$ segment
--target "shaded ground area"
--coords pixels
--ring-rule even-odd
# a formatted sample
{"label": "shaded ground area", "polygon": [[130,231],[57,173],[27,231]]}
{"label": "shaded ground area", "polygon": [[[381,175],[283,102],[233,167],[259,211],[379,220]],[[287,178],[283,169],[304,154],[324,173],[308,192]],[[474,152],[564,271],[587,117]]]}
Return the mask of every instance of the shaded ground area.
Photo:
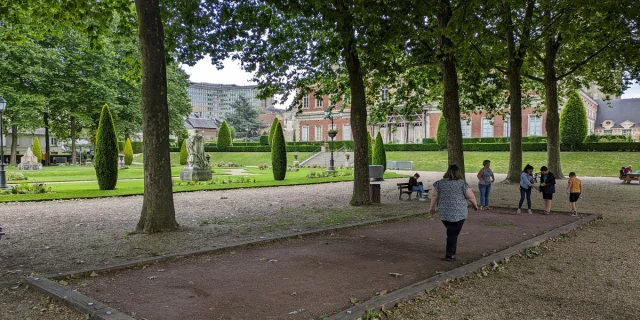
{"label": "shaded ground area", "polygon": [[[423,217],[338,231],[322,235],[284,241],[215,254],[210,254],[151,265],[145,268],[116,272],[76,281],[72,285],[82,292],[123,312],[150,319],[303,319],[314,318],[347,308],[357,299],[363,301],[384,290],[392,291],[477,259],[486,254],[498,251],[556,227],[580,219],[564,215],[514,214],[512,210],[494,210],[489,212],[472,212],[462,231],[458,253],[460,261],[453,263],[442,261],[445,237],[443,224],[436,218]],[[401,277],[394,277],[389,273],[400,273]]]}

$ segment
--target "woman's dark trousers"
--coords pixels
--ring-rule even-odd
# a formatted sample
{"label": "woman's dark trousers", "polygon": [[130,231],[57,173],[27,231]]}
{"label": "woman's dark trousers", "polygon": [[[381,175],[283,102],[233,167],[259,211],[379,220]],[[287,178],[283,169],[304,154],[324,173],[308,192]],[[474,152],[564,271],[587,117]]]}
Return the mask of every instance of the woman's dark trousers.
{"label": "woman's dark trousers", "polygon": [[458,237],[460,233],[465,220],[464,219],[456,222],[442,221],[445,226],[447,230],[446,253],[446,257],[451,258],[455,256],[457,247],[457,243]]}

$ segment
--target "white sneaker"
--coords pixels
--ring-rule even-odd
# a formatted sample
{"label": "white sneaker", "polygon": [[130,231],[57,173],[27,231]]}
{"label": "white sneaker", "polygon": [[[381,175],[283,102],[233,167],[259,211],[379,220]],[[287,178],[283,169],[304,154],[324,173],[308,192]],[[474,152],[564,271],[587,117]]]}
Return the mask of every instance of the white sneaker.
{"label": "white sneaker", "polygon": [[532,210],[530,209],[528,209],[528,214],[532,214]]}
{"label": "white sneaker", "polygon": [[521,209],[517,209],[517,213],[520,214],[521,213]]}
{"label": "white sneaker", "polygon": [[420,198],[417,200],[422,201],[426,201],[426,198]]}

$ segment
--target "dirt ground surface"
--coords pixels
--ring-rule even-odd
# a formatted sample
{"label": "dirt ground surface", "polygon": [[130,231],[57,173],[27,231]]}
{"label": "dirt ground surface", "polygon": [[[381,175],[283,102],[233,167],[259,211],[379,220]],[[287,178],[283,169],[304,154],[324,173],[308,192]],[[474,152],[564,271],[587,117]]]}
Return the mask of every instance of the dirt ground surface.
{"label": "dirt ground surface", "polygon": [[[300,186],[185,193],[175,195],[177,218],[182,227],[178,232],[154,235],[130,235],[139,217],[142,197],[131,197],[27,203],[0,204],[0,221],[8,235],[0,241],[0,319],[80,319],[84,317],[24,287],[20,280],[31,273],[44,274],[96,267],[167,253],[174,253],[217,245],[222,246],[249,240],[353,222],[360,222],[412,212],[426,212],[428,202],[398,201],[395,179],[382,184],[382,205],[369,208],[352,208],[348,206],[352,184],[348,182],[323,185]],[[601,213],[605,218],[560,241],[551,243],[534,259],[514,259],[505,269],[486,278],[462,282],[453,286],[450,293],[405,305],[394,313],[394,319],[636,319],[639,313],[640,289],[640,256],[637,249],[640,245],[640,206],[638,185],[623,185],[615,178],[583,178],[585,197],[579,203],[579,211]],[[519,194],[517,185],[497,183],[493,186],[491,199],[493,205],[516,207]],[[560,188],[554,203],[554,209],[568,210],[569,206]],[[421,172],[421,179],[429,186],[443,173]],[[541,195],[533,194],[534,208],[542,209]],[[475,181],[472,173],[467,180]],[[505,177],[497,174],[498,182]],[[471,187],[477,192],[477,184]]]}
{"label": "dirt ground surface", "polygon": [[[464,226],[460,241],[459,263],[443,262],[445,237],[444,227],[438,219],[426,218],[380,224],[354,229],[340,230],[330,234],[274,243],[255,247],[155,264],[146,268],[110,273],[97,277],[74,281],[74,289],[128,314],[153,320],[186,318],[191,319],[303,319],[316,318],[350,307],[350,299],[367,300],[383,290],[391,291],[425,279],[479,258],[484,254],[503,249],[551,229],[578,219],[567,215],[544,216],[540,214],[516,215],[511,209],[477,212]],[[394,277],[389,273],[400,273],[402,277]]]}

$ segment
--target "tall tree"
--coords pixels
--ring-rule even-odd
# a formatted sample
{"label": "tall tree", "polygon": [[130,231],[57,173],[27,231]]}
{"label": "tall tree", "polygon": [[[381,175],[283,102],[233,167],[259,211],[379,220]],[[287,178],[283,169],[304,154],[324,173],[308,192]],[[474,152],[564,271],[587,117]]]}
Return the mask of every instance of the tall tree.
{"label": "tall tree", "polygon": [[562,143],[568,145],[572,150],[586,139],[588,132],[587,116],[583,102],[578,93],[574,91],[569,93],[568,99],[562,111],[560,121],[560,135]]}
{"label": "tall tree", "polygon": [[541,24],[539,41],[531,48],[536,48],[532,60],[538,67],[528,77],[543,84],[546,110],[547,148],[547,166],[558,177],[564,177],[560,160],[559,107],[559,96],[568,89],[574,90],[593,81],[597,82],[605,92],[620,94],[628,83],[623,82],[623,73],[627,73],[628,78],[640,78],[639,58],[640,44],[637,25],[638,6],[634,0],[613,1],[606,0],[598,1],[541,0],[538,12]]}
{"label": "tall tree", "polygon": [[284,135],[280,122],[277,122],[275,130],[273,140],[273,145],[271,146],[272,168],[274,180],[284,180],[286,175],[287,169],[286,142],[285,144]]}
{"label": "tall tree", "polygon": [[169,139],[169,125],[167,93],[166,65],[163,22],[161,16],[159,0],[136,0],[136,9],[138,17],[140,46],[142,59],[142,115],[144,135],[144,151],[151,156],[144,157],[145,178],[144,183],[145,195],[140,219],[136,227],[137,231],[148,233],[173,230],[179,227],[175,217],[175,210],[173,198],[170,164]]}
{"label": "tall tree", "polygon": [[261,121],[258,119],[260,112],[254,105],[253,107],[244,96],[241,96],[230,105],[234,112],[228,115],[226,119],[231,127],[235,128],[239,132],[245,132],[247,137],[252,137],[257,135],[262,125]]}
{"label": "tall tree", "polygon": [[116,187],[118,175],[118,154],[117,135],[115,130],[115,126],[113,118],[108,106],[105,104],[102,109],[100,120],[96,137],[95,167],[99,188],[102,190],[112,190]]}

